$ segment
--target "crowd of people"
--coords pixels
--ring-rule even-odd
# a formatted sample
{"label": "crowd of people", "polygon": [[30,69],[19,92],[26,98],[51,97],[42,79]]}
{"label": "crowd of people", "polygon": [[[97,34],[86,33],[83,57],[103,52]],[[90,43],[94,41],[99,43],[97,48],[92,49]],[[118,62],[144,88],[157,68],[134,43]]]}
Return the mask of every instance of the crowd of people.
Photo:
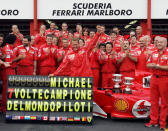
{"label": "crowd of people", "polygon": [[[20,32],[17,25],[12,25],[12,31],[5,39],[5,46],[0,48],[0,62],[1,66],[0,72],[0,76],[3,81],[2,106],[2,112],[5,112],[6,98],[7,76],[10,75],[36,75],[59,76],[73,76],[94,77],[94,88],[105,87],[113,87],[112,74],[119,73],[126,77],[135,77],[135,71],[137,70],[147,72],[152,71],[153,75],[151,79],[151,101],[152,105],[151,112],[151,121],[145,126],[156,126],[159,118],[159,107],[158,102],[160,95],[162,102],[161,107],[160,124],[161,128],[165,128],[168,108],[167,96],[165,94],[168,90],[168,83],[166,79],[168,78],[168,59],[167,38],[156,36],[153,42],[150,36],[142,34],[142,26],[137,26],[135,31],[131,30],[128,38],[126,38],[120,34],[120,29],[114,26],[109,34],[105,34],[105,25],[97,25],[95,30],[90,30],[86,27],[82,28],[82,24],[76,24],[76,31],[68,30],[68,24],[64,22],[61,26],[61,30],[56,30],[56,24],[52,22],[47,30],[45,25],[41,25],[39,33],[35,36],[23,36]],[[4,38],[3,34],[0,34],[0,46],[3,42]]]}

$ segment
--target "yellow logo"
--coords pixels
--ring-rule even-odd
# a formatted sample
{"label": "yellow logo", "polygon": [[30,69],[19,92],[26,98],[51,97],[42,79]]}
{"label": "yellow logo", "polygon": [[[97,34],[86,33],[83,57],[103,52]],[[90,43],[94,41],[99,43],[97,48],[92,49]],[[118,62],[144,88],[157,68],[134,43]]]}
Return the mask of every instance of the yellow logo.
{"label": "yellow logo", "polygon": [[87,116],[87,121],[89,124],[92,120],[92,117],[91,116]]}
{"label": "yellow logo", "polygon": [[118,100],[114,103],[114,107],[119,111],[123,112],[127,110],[129,106],[127,102],[125,100],[121,99]]}

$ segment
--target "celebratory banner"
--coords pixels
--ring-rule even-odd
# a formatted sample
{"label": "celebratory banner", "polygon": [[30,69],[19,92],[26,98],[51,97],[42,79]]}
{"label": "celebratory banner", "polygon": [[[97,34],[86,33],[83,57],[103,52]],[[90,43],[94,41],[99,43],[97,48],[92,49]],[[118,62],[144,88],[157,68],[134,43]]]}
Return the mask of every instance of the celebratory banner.
{"label": "celebratory banner", "polygon": [[50,78],[46,76],[24,76],[14,75],[8,77],[7,97],[6,114],[6,120],[32,120],[49,121],[64,122],[91,123],[93,118],[92,116],[93,100],[93,79],[89,77],[52,77]]}

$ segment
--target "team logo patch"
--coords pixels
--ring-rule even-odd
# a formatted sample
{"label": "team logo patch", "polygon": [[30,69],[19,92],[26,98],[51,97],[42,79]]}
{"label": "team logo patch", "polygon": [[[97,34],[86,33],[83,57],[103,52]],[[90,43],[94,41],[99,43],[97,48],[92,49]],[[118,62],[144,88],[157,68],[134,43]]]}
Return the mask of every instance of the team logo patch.
{"label": "team logo patch", "polygon": [[85,51],[83,50],[81,51],[79,51],[79,55],[83,54]]}
{"label": "team logo patch", "polygon": [[151,103],[146,100],[140,100],[136,102],[133,107],[132,110],[133,115],[137,118],[147,118],[148,117],[150,113]]}
{"label": "team logo patch", "polygon": [[22,50],[19,52],[23,53],[27,51],[25,49],[20,49]]}
{"label": "team logo patch", "polygon": [[141,53],[141,51],[138,51],[139,56]]}
{"label": "team logo patch", "polygon": [[125,112],[127,110],[129,106],[128,102],[122,99],[118,99],[120,100],[115,101],[114,106],[116,109],[117,110],[123,112]]}
{"label": "team logo patch", "polygon": [[158,57],[158,54],[154,54],[154,57]]}
{"label": "team logo patch", "polygon": [[55,48],[51,48],[51,52],[54,53],[56,49]]}
{"label": "team logo patch", "polygon": [[69,55],[68,57],[70,60],[74,60],[75,54],[71,54],[73,55]]}

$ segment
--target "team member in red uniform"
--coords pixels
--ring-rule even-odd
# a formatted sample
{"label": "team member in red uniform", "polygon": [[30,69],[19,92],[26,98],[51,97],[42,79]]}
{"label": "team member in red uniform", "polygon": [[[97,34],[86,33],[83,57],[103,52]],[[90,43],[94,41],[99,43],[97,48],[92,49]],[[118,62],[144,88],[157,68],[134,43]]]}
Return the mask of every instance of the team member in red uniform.
{"label": "team member in red uniform", "polygon": [[[151,68],[153,73],[151,80],[150,81],[150,90],[151,104],[151,108],[150,117],[151,119],[149,123],[145,124],[145,126],[149,127],[158,125],[158,121],[159,119],[160,129],[165,129],[166,127],[167,121],[166,123],[167,118],[168,104],[168,94],[167,96],[168,90],[168,52],[166,48],[167,44],[167,40],[164,38],[159,38],[158,44],[157,45],[158,51],[153,53],[149,59],[147,65],[147,66],[150,70]],[[159,114],[159,98],[161,98],[160,115]]]}
{"label": "team member in red uniform", "polygon": [[112,31],[108,39],[108,42],[111,42],[113,45],[113,51],[117,52],[117,53],[121,51],[121,46],[120,41],[119,41],[115,38],[117,38],[117,33],[113,31]]}
{"label": "team member in red uniform", "polygon": [[88,36],[86,41],[85,39],[85,44],[86,46],[93,37],[94,37],[95,33],[95,31],[94,30],[90,30],[89,33],[89,38]]}
{"label": "team member in red uniform", "polygon": [[102,25],[99,27],[97,28],[101,28],[102,32],[99,38],[98,42],[99,44],[102,43],[106,43],[108,41],[108,37],[110,37],[106,34],[105,33],[105,27],[106,26]]}
{"label": "team member in red uniform", "polygon": [[113,27],[112,31],[113,29],[114,33],[115,31],[117,35],[116,38],[117,41],[123,41],[124,39],[124,37],[119,34],[120,31],[118,27]]}
{"label": "team member in red uniform", "polygon": [[89,60],[89,56],[91,52],[95,46],[99,37],[100,33],[97,32],[93,38],[90,42],[87,47],[81,49],[79,48],[79,44],[78,39],[76,39],[74,38],[72,42],[72,51],[68,52],[63,61],[56,71],[49,75],[50,76],[81,76],[85,77],[92,76],[92,73],[90,64]]}
{"label": "team member in red uniform", "polygon": [[36,35],[34,46],[35,48],[39,49],[40,47],[41,46],[46,43],[46,35],[45,30],[46,32],[46,26],[45,25],[41,25],[40,28],[40,33]]}
{"label": "team member in red uniform", "polygon": [[[3,58],[2,47],[1,47],[4,41],[4,35],[2,34],[0,34],[0,60],[4,59]],[[0,79],[3,80],[4,70],[4,69],[3,65],[0,65]]]}
{"label": "team member in red uniform", "polygon": [[141,26],[137,26],[136,29],[136,35],[138,43],[139,41],[142,36],[143,38],[142,31],[142,27]]}
{"label": "team member in red uniform", "polygon": [[[129,33],[128,37],[125,37],[124,35],[124,39],[128,39],[131,44],[131,40],[132,36],[136,36],[136,35],[135,31],[131,30]],[[127,36],[127,35],[126,34],[126,36]]]}
{"label": "team member in red uniform", "polygon": [[79,23],[77,23],[76,26],[76,32],[73,34],[75,38],[81,38],[82,34],[82,25]]}
{"label": "team member in red uniform", "polygon": [[16,40],[14,44],[14,47],[16,47],[20,45],[22,45],[22,43],[23,35],[20,33],[17,25],[12,25],[12,33],[10,34],[14,34],[16,36]]}
{"label": "team member in red uniform", "polygon": [[45,35],[49,34],[54,35],[57,37],[59,37],[60,33],[59,30],[56,30],[56,24],[53,22],[50,23],[50,28],[45,31]]}
{"label": "team member in red uniform", "polygon": [[87,47],[87,45],[85,43],[84,39],[79,39],[79,44],[80,48]]}
{"label": "team member in red uniform", "polygon": [[151,52],[153,52],[157,51],[157,48],[153,45],[155,44],[151,44],[151,39],[149,35],[145,35],[144,38],[145,38],[146,44],[148,48]]}
{"label": "team member in red uniform", "polygon": [[156,36],[154,39],[154,46],[157,47],[158,39],[159,41],[160,36]]}
{"label": "team member in red uniform", "polygon": [[147,45],[145,41],[145,37],[141,37],[139,41],[140,43],[140,48],[135,49],[136,52],[137,50],[138,57],[137,55],[138,61],[136,64],[136,69],[142,71],[149,71],[149,70],[146,66],[147,61],[151,54],[151,52],[147,47]]}
{"label": "team member in red uniform", "polygon": [[59,44],[58,40],[58,37],[54,36],[53,35],[53,39],[52,44],[58,47],[58,42]]}
{"label": "team member in red uniform", "polygon": [[90,30],[89,35],[90,39],[92,39],[94,37],[95,33],[95,31],[94,30]]}
{"label": "team member in red uniform", "polygon": [[30,36],[25,36],[24,38],[23,36],[22,44],[24,45],[19,46],[14,49],[14,54],[15,52],[16,58],[11,62],[18,62],[17,65],[18,65],[17,70],[17,74],[20,75],[36,75],[37,57],[37,53],[36,51],[30,44],[31,39]]}
{"label": "team member in red uniform", "polygon": [[34,47],[35,39],[35,35],[34,37],[32,34],[31,39],[30,45]]}
{"label": "team member in red uniform", "polygon": [[61,28],[62,26],[62,30],[60,31],[59,38],[60,38],[59,41],[60,39],[59,44],[59,48],[62,48],[62,39],[64,38],[68,38],[68,27],[67,23],[63,22]]}
{"label": "team member in red uniform", "polygon": [[71,45],[73,37],[73,31],[71,30],[69,30],[68,35],[68,39],[70,43],[70,45]]}
{"label": "team member in red uniform", "polygon": [[[135,50],[140,48],[140,44],[138,42],[137,44],[137,39],[135,35],[133,36],[128,40],[130,41],[131,41],[130,44],[130,48],[131,50]],[[131,40],[130,40],[130,39],[131,39]]]}
{"label": "team member in red uniform", "polygon": [[7,63],[3,61],[4,57],[3,52],[3,48],[1,48],[2,45],[4,41],[4,35],[2,34],[0,34],[0,78],[3,82],[4,76],[4,72],[5,74],[4,69],[5,67],[9,67],[10,66],[9,63]]}
{"label": "team member in red uniform", "polygon": [[113,46],[112,43],[108,42],[106,44],[106,52],[103,53],[105,54],[101,54],[100,59],[100,64],[102,65],[101,69],[102,75],[102,88],[107,87],[111,87],[113,86],[112,75],[113,74],[115,74],[116,70],[116,55],[114,51],[112,51]]}
{"label": "team member in red uniform", "polygon": [[[12,34],[9,34],[6,38],[6,42],[7,42],[3,49],[4,61],[9,63],[13,62],[12,61],[15,57],[14,50],[13,52],[14,47],[14,43],[16,39],[16,36]],[[6,97],[7,83],[7,79],[8,75],[15,75],[16,73],[15,74],[15,69],[16,65],[15,64],[11,64],[10,67],[8,67],[4,69],[3,84],[2,99],[2,108],[1,108],[4,113],[6,112]]]}
{"label": "team member in red uniform", "polygon": [[[40,28],[40,33],[36,35],[35,42],[33,46],[38,50],[36,51],[38,51],[40,47],[46,43],[46,26],[45,25],[41,25]],[[40,73],[40,64],[38,60],[37,63],[37,70],[36,74],[39,75]]]}
{"label": "team member in red uniform", "polygon": [[46,43],[40,47],[39,51],[38,52],[38,59],[40,66],[40,75],[48,75],[55,71],[56,69],[56,58],[57,50],[56,46],[53,45],[52,42],[53,35],[49,34],[47,35],[46,36]]}
{"label": "team member in red uniform", "polygon": [[135,77],[135,67],[136,69],[135,65],[137,61],[137,53],[136,55],[135,51],[131,51],[130,48],[130,44],[128,40],[123,40],[125,41],[121,44],[122,46],[122,51],[118,53],[117,62],[119,65],[119,70],[121,74],[125,77]]}
{"label": "team member in red uniform", "polygon": [[62,61],[65,55],[67,54],[68,50],[70,50],[70,46],[69,42],[67,38],[63,38],[62,40],[63,44],[63,47],[59,49],[58,48],[57,57],[57,61],[59,65]]}
{"label": "team member in red uniform", "polygon": [[91,71],[92,69],[93,76],[94,80],[93,78],[94,86],[94,87],[98,88],[99,80],[100,66],[99,62],[99,58],[101,54],[101,52],[105,52],[105,45],[106,44],[102,43],[99,45],[99,49],[96,47],[93,49],[90,55]]}
{"label": "team member in red uniform", "polygon": [[86,28],[83,28],[83,33],[82,40],[83,38],[85,42],[89,41],[90,38],[89,33],[90,32],[88,28],[84,27]]}

